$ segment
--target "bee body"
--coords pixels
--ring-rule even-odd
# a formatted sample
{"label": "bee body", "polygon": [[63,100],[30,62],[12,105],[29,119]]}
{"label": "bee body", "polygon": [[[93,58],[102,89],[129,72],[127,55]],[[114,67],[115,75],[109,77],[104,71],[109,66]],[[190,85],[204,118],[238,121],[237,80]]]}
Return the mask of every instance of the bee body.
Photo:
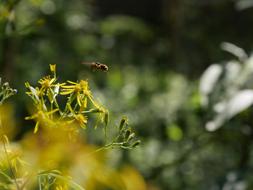
{"label": "bee body", "polygon": [[98,70],[102,71],[107,72],[109,68],[108,67],[107,65],[97,62],[85,62],[81,63],[83,64],[90,67],[94,72],[94,70]]}

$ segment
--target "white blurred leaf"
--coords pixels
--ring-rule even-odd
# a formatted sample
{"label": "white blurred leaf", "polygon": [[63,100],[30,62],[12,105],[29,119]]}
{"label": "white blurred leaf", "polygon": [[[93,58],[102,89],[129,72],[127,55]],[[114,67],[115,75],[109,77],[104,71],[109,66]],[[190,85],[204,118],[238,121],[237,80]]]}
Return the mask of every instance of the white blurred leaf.
{"label": "white blurred leaf", "polygon": [[251,0],[239,0],[236,4],[236,9],[238,10],[242,10],[247,9],[253,7],[253,1]]}
{"label": "white blurred leaf", "polygon": [[214,131],[221,127],[224,123],[225,121],[230,119],[244,110],[250,107],[253,103],[253,90],[242,90],[235,94],[234,96],[227,100],[217,103],[214,107],[214,111],[218,112],[217,113],[217,116],[212,120],[206,123],[206,126],[205,126],[208,131]]}
{"label": "white blurred leaf", "polygon": [[253,56],[251,55],[247,60],[245,63],[246,69],[251,71],[252,73],[253,69]]}
{"label": "white blurred leaf", "polygon": [[220,114],[222,115],[218,115],[212,120],[207,122],[205,126],[206,130],[211,132],[216,130],[221,127],[226,120],[227,119],[223,116],[225,115]]}
{"label": "white blurred leaf", "polygon": [[200,91],[202,98],[202,102],[205,106],[208,102],[207,96],[212,92],[214,87],[220,76],[222,72],[222,67],[220,65],[216,64],[213,64],[207,68],[203,74],[200,79]]}
{"label": "white blurred leaf", "polygon": [[221,47],[223,50],[228,52],[237,57],[241,60],[245,60],[248,57],[245,51],[241,48],[231,43],[227,42],[223,42],[222,44],[221,42]]}
{"label": "white blurred leaf", "polygon": [[226,72],[225,78],[227,83],[230,83],[236,80],[237,80],[239,74],[241,70],[241,66],[242,67],[240,63],[237,61],[230,61],[226,64],[225,68]]}
{"label": "white blurred leaf", "polygon": [[36,89],[34,87],[30,86],[29,87],[29,88],[32,94],[36,99],[38,102],[39,100],[39,98],[37,94],[38,94]]}
{"label": "white blurred leaf", "polygon": [[223,110],[228,114],[226,114],[228,118],[230,118],[234,116],[244,110],[251,106],[253,103],[253,90],[243,90],[239,92],[228,101],[226,108],[226,110]]}

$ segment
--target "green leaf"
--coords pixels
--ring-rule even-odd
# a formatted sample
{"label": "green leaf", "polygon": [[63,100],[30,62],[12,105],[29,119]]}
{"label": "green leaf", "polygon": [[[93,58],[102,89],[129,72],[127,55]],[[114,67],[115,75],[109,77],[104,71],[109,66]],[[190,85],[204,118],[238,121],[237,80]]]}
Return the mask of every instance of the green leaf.
{"label": "green leaf", "polygon": [[183,137],[183,132],[181,128],[175,124],[173,124],[167,127],[167,135],[171,140],[176,141],[180,141]]}

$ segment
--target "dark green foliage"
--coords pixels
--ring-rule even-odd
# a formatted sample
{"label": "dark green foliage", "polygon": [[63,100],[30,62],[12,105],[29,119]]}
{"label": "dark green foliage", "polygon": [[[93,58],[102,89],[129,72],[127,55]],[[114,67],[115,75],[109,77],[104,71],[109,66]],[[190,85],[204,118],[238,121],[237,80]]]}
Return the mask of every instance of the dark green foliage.
{"label": "dark green foliage", "polygon": [[[252,57],[235,57],[220,50],[220,44],[224,41],[229,41],[243,47],[248,51],[252,50],[252,26],[253,18],[251,5],[244,0],[237,1],[223,0],[212,1],[192,0],[179,0],[161,1],[160,9],[155,8],[154,13],[158,18],[152,18],[150,22],[144,22],[141,17],[137,18],[133,15],[142,15],[141,13],[129,15],[111,14],[108,11],[118,9],[113,1],[107,2],[102,9],[96,1],[84,1],[80,0],[68,1],[61,0],[29,1],[20,1],[1,1],[0,6],[0,72],[3,77],[10,80],[22,94],[24,81],[33,81],[34,84],[47,70],[48,64],[57,64],[61,79],[88,79],[100,101],[112,111],[112,115],[118,118],[119,122],[114,124],[119,127],[120,134],[118,138],[126,144],[113,144],[123,147],[134,147],[140,143],[134,139],[134,134],[129,127],[126,118],[119,118],[122,113],[129,117],[130,125],[137,129],[137,133],[141,138],[141,145],[135,149],[128,152],[123,151],[119,152],[116,159],[119,164],[130,162],[141,171],[148,183],[163,189],[187,189],[191,190],[214,189],[252,189],[253,180],[250,172],[253,166],[252,150],[252,108],[251,103],[225,116],[217,112],[217,103],[228,101],[243,90],[252,90],[251,69],[243,67],[252,61]],[[211,89],[207,94],[199,93],[200,76],[208,66],[214,62],[232,59],[233,63],[225,61],[213,67],[219,68],[218,75]],[[80,63],[84,61],[98,61],[109,66],[109,72],[94,72]],[[233,64],[244,68],[244,73],[237,72],[232,81],[225,80],[230,77],[229,67]],[[17,111],[21,119],[24,115],[24,99],[18,95],[19,106]],[[221,122],[212,131],[207,126],[208,122],[217,121]],[[128,9],[144,10],[145,4],[140,7],[133,7]],[[100,10],[108,10],[106,14],[96,15]],[[204,105],[202,98],[209,101]],[[6,90],[7,94],[15,92]],[[0,94],[1,99],[7,95]],[[231,109],[221,111],[228,113]],[[8,88],[2,84],[0,88]],[[241,79],[241,84],[235,84]],[[104,117],[106,123],[109,117]],[[95,141],[101,142],[98,137]],[[203,87],[208,85],[205,81]],[[10,16],[15,12],[15,17]]]}

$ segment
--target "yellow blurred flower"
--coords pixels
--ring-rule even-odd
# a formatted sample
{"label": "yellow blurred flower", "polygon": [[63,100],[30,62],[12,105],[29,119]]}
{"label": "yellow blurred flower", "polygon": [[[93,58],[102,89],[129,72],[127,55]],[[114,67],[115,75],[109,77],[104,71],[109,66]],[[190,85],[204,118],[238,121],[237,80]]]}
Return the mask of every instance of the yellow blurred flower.
{"label": "yellow blurred flower", "polygon": [[55,190],[68,190],[68,187],[67,186],[57,185]]}
{"label": "yellow blurred flower", "polygon": [[0,106],[0,120],[2,127],[0,127],[0,134],[4,134],[8,136],[9,139],[12,139],[18,131],[18,129],[16,127],[16,123],[14,117],[14,113],[13,106],[10,104],[5,104]]}
{"label": "yellow blurred flower", "polygon": [[87,175],[87,181],[86,179],[85,185],[86,189],[93,190],[101,189],[122,190],[147,190],[147,186],[145,182],[143,177],[141,175],[135,168],[128,166],[123,167],[122,169],[118,171],[106,166],[105,162],[100,162],[95,165],[87,167],[86,166],[86,170],[88,170]]}
{"label": "yellow blurred flower", "polygon": [[126,190],[147,190],[146,184],[143,178],[137,170],[132,167],[128,166],[125,166],[119,173],[126,186]]}
{"label": "yellow blurred flower", "polygon": [[58,109],[55,109],[51,111],[46,111],[38,110],[38,112],[37,112],[31,116],[25,117],[26,120],[36,120],[36,124],[34,129],[34,133],[36,133],[37,132],[40,125],[40,124],[44,125],[48,125],[53,126],[57,124],[55,121],[54,122],[51,116],[53,116],[51,115],[58,111]]}

